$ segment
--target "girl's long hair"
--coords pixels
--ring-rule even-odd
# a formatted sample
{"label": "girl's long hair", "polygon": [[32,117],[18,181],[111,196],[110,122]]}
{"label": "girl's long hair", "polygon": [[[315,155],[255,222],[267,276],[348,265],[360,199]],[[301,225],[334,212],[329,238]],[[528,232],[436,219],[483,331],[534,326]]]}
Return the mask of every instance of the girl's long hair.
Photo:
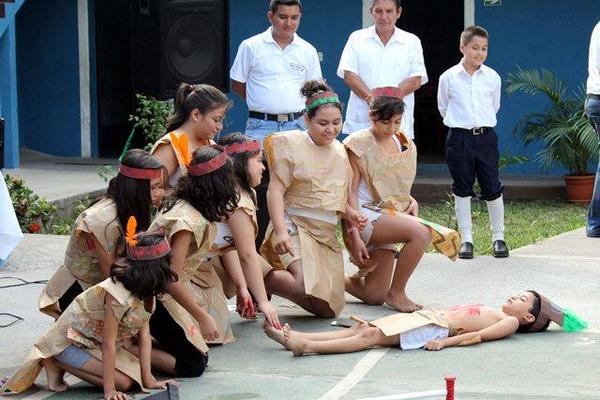
{"label": "girl's long hair", "polygon": [[[239,196],[236,189],[232,162],[229,157],[224,166],[206,175],[196,176],[185,174],[179,180],[172,195],[165,201],[164,208],[165,212],[171,209],[178,200],[185,200],[203,215],[208,221],[213,222],[225,220],[237,207]],[[193,152],[191,166],[209,161],[224,151],[214,146],[205,146],[197,149]]]}
{"label": "girl's long hair", "polygon": [[[252,152],[247,152],[235,153],[230,156],[233,162],[233,169],[237,183],[241,189],[247,192],[251,197],[255,204],[257,203],[256,198],[252,189],[252,181],[248,169],[248,161],[249,159],[257,156],[260,152],[260,150]],[[252,140],[251,138],[239,132],[234,132],[220,139],[218,143],[222,146],[228,146],[237,143],[244,143]]]}
{"label": "girl's long hair", "polygon": [[[127,259],[128,264],[124,266],[113,264],[110,275],[113,282],[121,282],[126,289],[132,292],[139,298],[143,300],[152,296],[160,296],[166,292],[170,284],[178,280],[177,274],[171,269],[170,264],[171,252],[160,258],[153,260],[141,260]],[[143,233],[136,236],[139,246],[149,246],[159,244],[164,238],[164,234],[150,233]]]}
{"label": "girl's long hair", "polygon": [[[121,227],[125,227],[130,216],[134,216],[138,223],[138,228],[142,231],[146,230],[150,227],[152,203],[151,205],[150,179],[136,179],[119,174],[111,180],[105,197],[112,199],[115,203],[117,208],[117,217]],[[163,169],[164,181],[168,183],[168,173],[166,169],[159,161],[144,150],[136,149],[132,149],[127,152],[121,163],[127,167],[154,169]]]}
{"label": "girl's long hair", "polygon": [[166,131],[170,132],[175,130],[182,126],[189,117],[191,112],[197,108],[203,115],[219,107],[224,107],[227,109],[231,107],[232,103],[225,94],[218,89],[210,85],[206,84],[191,85],[183,82],[179,87],[175,100],[173,113],[167,118]]}

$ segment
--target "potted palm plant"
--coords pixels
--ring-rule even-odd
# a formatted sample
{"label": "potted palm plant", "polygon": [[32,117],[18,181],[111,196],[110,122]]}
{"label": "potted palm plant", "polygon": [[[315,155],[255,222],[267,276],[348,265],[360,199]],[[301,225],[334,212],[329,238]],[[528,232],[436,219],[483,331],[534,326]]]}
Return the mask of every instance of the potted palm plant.
{"label": "potted palm plant", "polygon": [[536,161],[544,168],[555,166],[564,167],[569,172],[565,177],[568,200],[576,202],[589,202],[592,195],[594,180],[594,174],[589,172],[589,165],[597,158],[600,147],[597,136],[584,113],[585,90],[582,85],[578,91],[570,92],[567,86],[549,71],[544,69],[539,70],[535,69],[524,70],[519,67],[517,71],[508,75],[506,89],[508,93],[520,92],[531,96],[544,95],[549,102],[541,112],[530,112],[520,119],[514,129],[514,134],[522,139],[526,146],[535,143],[540,143],[542,148],[536,155]]}

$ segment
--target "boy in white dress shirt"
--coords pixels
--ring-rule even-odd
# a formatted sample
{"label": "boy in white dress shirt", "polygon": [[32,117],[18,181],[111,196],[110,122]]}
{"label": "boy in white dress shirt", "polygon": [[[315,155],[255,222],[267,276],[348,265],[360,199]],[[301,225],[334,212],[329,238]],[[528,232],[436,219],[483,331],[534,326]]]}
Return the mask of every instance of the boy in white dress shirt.
{"label": "boy in white dress shirt", "polygon": [[496,115],[500,107],[501,77],[492,69],[483,64],[488,54],[488,33],[484,28],[477,26],[470,26],[463,31],[460,38],[460,48],[463,58],[460,62],[443,73],[440,77],[438,91],[438,108],[449,131],[446,143],[446,159],[453,181],[452,189],[455,200],[455,210],[462,242],[458,258],[469,259],[473,258],[473,245],[471,211],[471,198],[475,195],[473,188],[476,177],[481,188],[481,199],[486,201],[490,218],[493,253],[494,257],[508,257],[509,251],[504,238],[504,221],[503,186],[499,179],[499,161],[498,138],[495,131]]}

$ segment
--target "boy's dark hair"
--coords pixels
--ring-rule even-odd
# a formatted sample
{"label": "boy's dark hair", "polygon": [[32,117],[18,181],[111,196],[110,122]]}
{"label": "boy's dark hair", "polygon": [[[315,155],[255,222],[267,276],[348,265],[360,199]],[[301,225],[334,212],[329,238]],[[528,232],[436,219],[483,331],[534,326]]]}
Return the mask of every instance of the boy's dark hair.
{"label": "boy's dark hair", "polygon": [[[534,290],[526,290],[534,295],[533,307],[528,311],[536,318],[532,322],[528,324],[520,325],[517,332],[521,333],[525,333],[529,331],[537,319],[540,313],[541,309],[541,298],[538,292]],[[545,331],[548,327],[551,321],[549,319],[546,324],[537,332]]]}
{"label": "boy's dark hair", "polygon": [[[252,198],[255,204],[257,203],[256,198],[252,189],[252,183],[250,175],[248,171],[248,161],[249,159],[257,156],[260,152],[260,150],[252,152],[243,152],[235,153],[230,156],[233,162],[233,171],[238,184],[242,190],[246,191]],[[221,138],[217,143],[222,146],[228,146],[237,143],[242,143],[252,141],[251,138],[239,132],[235,132]]]}
{"label": "boy's dark hair", "polygon": [[468,44],[475,36],[478,36],[489,40],[489,35],[486,29],[480,26],[473,25],[468,27],[461,33],[460,38],[460,44],[464,46]]}
{"label": "boy's dark hair", "polygon": [[[151,220],[151,204],[150,179],[136,179],[119,174],[114,178],[110,180],[106,196],[115,202],[117,210],[117,218],[124,229],[130,216],[134,216],[137,221],[139,230],[143,231],[149,228]],[[165,167],[155,158],[145,151],[140,149],[132,149],[127,152],[121,163],[126,166],[135,168],[158,169],[162,169],[166,183],[168,180],[168,173]]]}
{"label": "boy's dark hair", "polygon": [[403,100],[395,97],[387,96],[377,96],[370,101],[369,106],[369,116],[375,121],[387,121],[391,119],[396,115],[400,114],[401,116],[404,112],[405,104]]}
{"label": "boy's dark hair", "polygon": [[[128,265],[124,266],[113,264],[110,275],[113,282],[121,282],[125,288],[133,293],[139,298],[143,300],[152,296],[160,296],[167,291],[170,284],[178,280],[177,274],[171,269],[170,264],[171,252],[166,255],[154,260],[141,260],[127,259]],[[148,233],[142,233],[135,236],[138,241],[138,246],[150,246],[158,244],[164,240],[164,234]]]}
{"label": "boy's dark hair", "polygon": [[[401,8],[401,0],[393,0],[395,4],[397,9]],[[371,7],[372,7],[380,0],[372,0],[371,3]]]}
{"label": "boy's dark hair", "polygon": [[292,6],[297,5],[299,8],[301,13],[303,9],[302,4],[300,0],[271,0],[270,3],[269,10],[274,14],[277,10],[280,5],[285,6]]}
{"label": "boy's dark hair", "polygon": [[218,107],[225,107],[226,110],[230,108],[232,103],[225,94],[218,89],[208,84],[198,84],[194,85],[183,83],[179,86],[175,100],[173,113],[167,118],[166,131],[170,132],[177,129],[183,125],[188,118],[190,114],[194,109],[198,109],[201,114],[206,114]]}
{"label": "boy's dark hair", "polygon": [[[324,80],[309,80],[304,83],[300,91],[301,93],[307,100],[311,97],[321,92],[333,91],[327,84]],[[327,103],[317,106],[306,113],[309,119],[312,119],[315,115],[318,109],[325,106],[333,106],[338,108],[341,113],[342,109],[341,101],[337,103]]]}
{"label": "boy's dark hair", "polygon": [[[237,207],[239,196],[235,187],[235,178],[233,172],[233,163],[229,157],[224,166],[206,175],[196,176],[185,174],[179,179],[174,192],[165,202],[164,207],[165,211],[170,210],[175,204],[177,200],[185,200],[203,215],[210,222],[222,221],[228,217]],[[192,156],[191,166],[209,161],[224,151],[214,146],[205,146],[195,150]]]}

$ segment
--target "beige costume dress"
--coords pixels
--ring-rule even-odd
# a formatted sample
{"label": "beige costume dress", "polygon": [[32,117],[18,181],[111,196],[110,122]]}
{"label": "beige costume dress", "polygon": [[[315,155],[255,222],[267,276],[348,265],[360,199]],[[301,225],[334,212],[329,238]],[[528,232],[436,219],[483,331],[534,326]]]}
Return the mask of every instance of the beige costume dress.
{"label": "beige costume dress", "polygon": [[[171,147],[176,156],[179,166],[178,170],[176,171],[170,176],[169,183],[171,187],[175,186],[178,180],[187,170],[183,160],[184,160],[183,156],[176,147],[172,145],[170,140],[169,133],[167,133],[161,138],[156,141],[150,150],[150,154],[153,154],[160,145],[167,144]],[[204,141],[199,147],[215,144],[216,143],[212,140],[209,139]],[[176,135],[179,138],[184,132],[180,132],[174,131],[172,133]]]}
{"label": "beige costume dress", "polygon": [[[358,168],[362,178],[366,183],[373,202],[362,205],[363,209],[358,210],[368,212],[364,208],[375,212],[396,215],[416,220],[429,228],[433,237],[432,244],[437,251],[456,261],[460,244],[460,236],[456,231],[422,219],[404,214],[410,203],[410,193],[416,173],[417,150],[414,142],[401,133],[397,133],[397,139],[407,149],[399,153],[393,154],[387,153],[371,133],[369,129],[355,132],[344,140],[344,146],[356,155]],[[351,245],[346,239],[346,246]]]}
{"label": "beige costume dress", "polygon": [[[238,202],[238,209],[240,209],[244,212],[251,218],[254,230],[254,237],[255,239],[258,232],[257,211],[256,205],[250,194],[245,191],[240,191],[240,198]],[[210,261],[213,267],[219,276],[222,282],[225,295],[228,299],[236,295],[236,287],[227,274],[221,262],[219,257],[211,257]],[[211,251],[215,254],[222,254],[226,251],[230,251],[234,248],[234,244],[232,236],[222,238],[221,243],[225,243],[228,242],[230,246],[225,246],[221,248],[215,245]],[[264,258],[260,256],[261,269],[264,277],[273,269]],[[252,189],[252,194],[254,194],[254,190]],[[216,234],[218,237],[220,232]],[[228,235],[231,235],[230,230]]]}
{"label": "beige costume dress", "polygon": [[[171,242],[176,233],[182,231],[190,231],[193,235],[193,240],[190,246],[184,263],[183,270],[179,275],[179,282],[188,285],[194,296],[197,303],[215,319],[219,332],[219,338],[213,343],[223,343],[233,339],[230,326],[229,315],[220,279],[212,267],[207,267],[206,258],[213,243],[216,231],[215,226],[206,220],[195,208],[185,201],[179,199],[170,210],[158,214],[150,227],[150,231],[163,229]],[[202,336],[197,322],[188,311],[187,311],[169,295],[165,294],[160,299],[171,316],[184,331],[188,340],[200,351],[207,354],[208,348]],[[196,289],[200,284],[211,289],[202,292]]]}
{"label": "beige costume dress", "polygon": [[105,296],[107,292],[113,296],[112,309],[114,315],[119,322],[117,337],[116,364],[116,369],[135,380],[143,390],[139,359],[124,349],[131,339],[149,320],[154,308],[154,302],[150,311],[146,309],[143,301],[129,291],[119,282],[115,283],[110,279],[106,279],[79,295],[61,316],[35,344],[24,364],[6,383],[3,389],[18,393],[27,389],[32,385],[42,369],[41,361],[57,355],[72,344],[87,351],[97,359],[102,360],[102,339],[105,310]]}
{"label": "beige costume dress", "polygon": [[53,275],[42,292],[38,301],[39,310],[57,319],[62,311],[59,306],[58,301],[77,280],[84,290],[103,281],[100,265],[94,249],[94,242],[86,239],[85,233],[92,233],[107,254],[121,254],[124,250],[124,244],[121,225],[117,217],[117,210],[115,202],[108,198],[103,198],[82,213],[77,219],[65,255],[64,263]]}
{"label": "beige costume dress", "polygon": [[344,146],[336,140],[330,146],[316,146],[306,131],[290,131],[268,136],[264,142],[264,150],[271,170],[285,186],[284,202],[288,226],[295,248],[295,258],[287,254],[279,257],[272,245],[276,235],[270,222],[260,251],[274,269],[285,269],[296,259],[301,259],[306,294],[326,301],[333,312],[339,315],[345,304],[344,271],[341,247],[336,238],[336,226],[340,214],[345,211],[352,173]]}

